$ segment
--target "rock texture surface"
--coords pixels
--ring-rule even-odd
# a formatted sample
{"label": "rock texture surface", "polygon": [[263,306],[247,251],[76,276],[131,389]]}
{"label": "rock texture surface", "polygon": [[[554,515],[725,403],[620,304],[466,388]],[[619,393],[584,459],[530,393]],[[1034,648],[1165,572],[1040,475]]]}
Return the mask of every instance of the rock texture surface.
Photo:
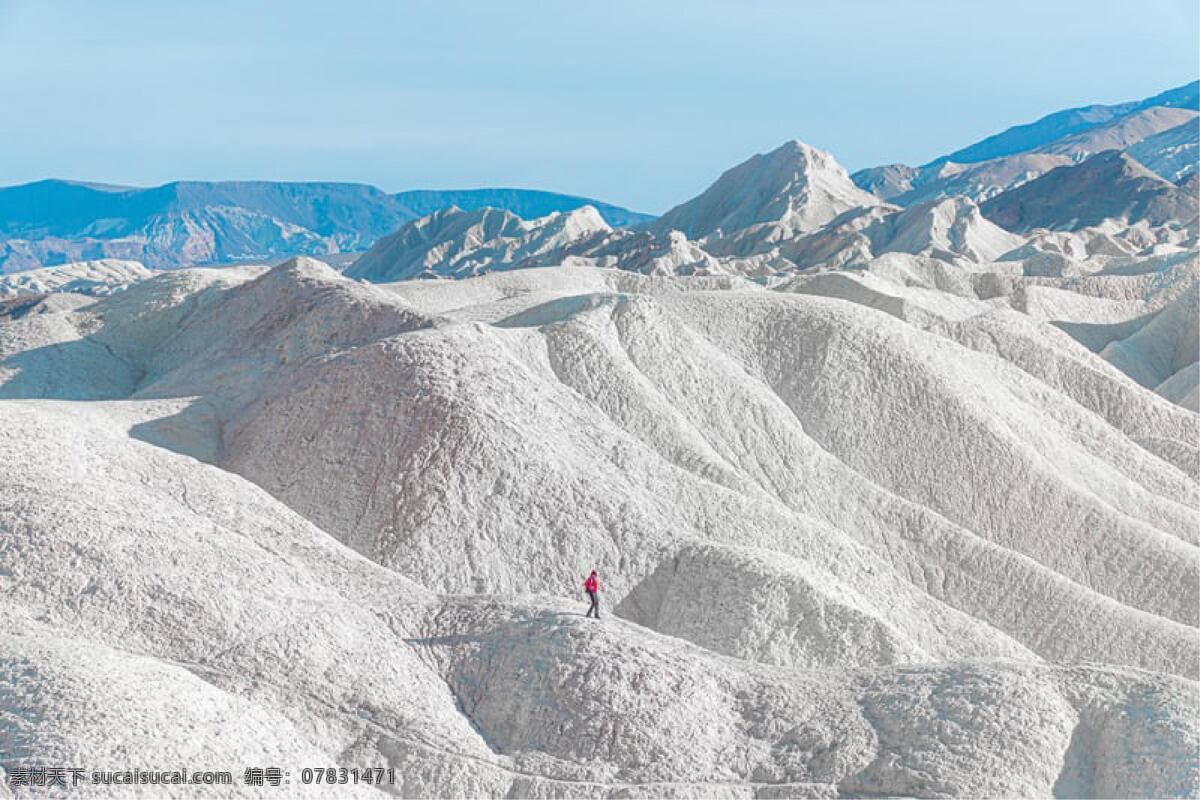
{"label": "rock texture surface", "polygon": [[[143,796],[262,795],[239,780],[246,766],[288,770],[287,796],[377,794],[377,787],[302,784],[303,767],[394,768],[393,794],[411,797],[1195,797],[1200,789],[1200,341],[1196,220],[1180,203],[1141,204],[1145,194],[1185,192],[1112,149],[983,202],[964,195],[897,206],[861,191],[829,155],[792,141],[727,171],[706,192],[638,230],[614,229],[590,206],[529,219],[491,207],[437,211],[400,228],[344,273],[306,257],[275,265],[151,272],[132,264],[77,264],[6,281],[0,297],[0,769],[71,765],[99,771],[180,767],[231,771],[233,787],[155,787]],[[1103,142],[1178,110],[1169,96],[1142,108],[1072,113],[966,151],[984,157],[1031,140]],[[583,617],[581,581],[594,568],[604,581],[601,621]],[[987,215],[1015,197],[1044,221],[1004,228]],[[80,793],[135,797],[139,792],[100,784]]]}
{"label": "rock texture surface", "polygon": [[556,213],[526,222],[514,214],[494,208],[483,208],[470,212],[453,207],[416,220],[378,242],[347,270],[347,275],[377,282],[397,281],[421,277],[468,277],[484,271],[518,268],[537,263],[539,258],[563,259],[575,251],[606,237],[613,230],[592,206],[585,207],[563,214]]}
{"label": "rock texture surface", "polygon": [[1021,187],[991,199],[982,206],[984,214],[1001,226],[1014,231],[1029,231],[1035,228],[1068,229],[1098,225],[1107,220],[1120,220],[1127,223],[1145,221],[1155,226],[1176,222],[1182,225],[1195,225],[1200,206],[1200,198],[1151,172],[1124,153],[1109,151],[1095,156],[1077,165],[1060,167]]}
{"label": "rock texture surface", "polygon": [[[1148,357],[1149,375],[1127,375],[1115,355],[1178,335],[1194,259],[1080,278],[1043,278],[999,267],[971,272],[930,257],[889,254],[864,271],[818,272],[769,287],[732,277],[653,277],[581,266],[510,271],[454,282],[357,283],[312,260],[265,268],[168,272],[109,297],[0,321],[0,662],[0,747],[5,764],[73,762],[98,769],[183,761],[236,772],[253,764],[394,766],[404,794],[509,796],[1192,795],[1197,792],[1197,418],[1148,386],[1192,353]],[[1120,304],[1139,326],[1071,332],[1088,303]],[[576,583],[594,566],[605,576],[605,620],[584,620]]]}

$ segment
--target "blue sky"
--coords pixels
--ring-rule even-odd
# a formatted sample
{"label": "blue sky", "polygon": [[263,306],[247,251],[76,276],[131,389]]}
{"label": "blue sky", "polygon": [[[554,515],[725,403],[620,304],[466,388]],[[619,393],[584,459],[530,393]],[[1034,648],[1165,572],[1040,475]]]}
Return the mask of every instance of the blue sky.
{"label": "blue sky", "polygon": [[465,2],[225,2],[0,0],[0,185],[56,176],[145,186],[175,179],[361,180],[385,189],[526,186],[586,195],[657,213],[703,189],[723,168],[794,137],[831,151],[850,169],[895,161],[920,163],[1006,127],[1064,107],[1140,98],[1193,79],[1200,70],[1200,14],[1194,1],[1006,2],[845,0],[838,2]]}

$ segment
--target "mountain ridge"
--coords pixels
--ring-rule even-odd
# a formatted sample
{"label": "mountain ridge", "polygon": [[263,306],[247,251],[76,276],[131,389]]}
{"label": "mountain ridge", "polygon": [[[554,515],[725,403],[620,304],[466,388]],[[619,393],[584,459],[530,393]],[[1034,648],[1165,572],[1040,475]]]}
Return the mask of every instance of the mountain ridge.
{"label": "mountain ridge", "polygon": [[[1054,169],[1109,149],[1127,150],[1172,181],[1194,167],[1185,161],[1200,148],[1200,132],[1196,127],[1200,112],[1200,82],[1193,82],[1147,98],[1113,106],[1092,105],[1053,113],[1032,123],[1015,126],[986,139],[916,167],[898,163],[860,169],[851,176],[857,185],[887,201],[906,206],[961,193],[979,203]],[[1172,137],[1162,135],[1174,130]]]}
{"label": "mountain ridge", "polygon": [[[591,256],[594,264],[628,261],[631,253],[656,268],[726,272],[710,258],[752,258],[731,271],[761,275],[788,264],[774,260],[780,255],[811,267],[840,249],[843,264],[881,246],[878,225],[869,243],[859,233],[869,222],[860,209],[875,208],[874,216],[960,195],[979,205],[1052,171],[1106,151],[1129,152],[1176,184],[1192,171],[1200,143],[1200,82],[1195,81],[1138,101],[1067,109],[1007,130],[917,168],[897,163],[847,174],[831,155],[794,140],[724,171],[708,189],[657,218],[584,197],[530,189],[496,188],[386,192],[368,184],[342,182],[180,181],[144,188],[51,179],[0,189],[0,274],[45,266],[106,259],[137,260],[154,269],[254,261],[274,262],[294,255],[337,256],[345,264],[347,254],[361,253],[407,224],[452,207],[468,212],[493,207],[529,221],[591,206],[614,232]],[[840,233],[810,247],[796,244],[846,214]],[[545,265],[554,251],[540,251],[519,263]],[[901,238],[912,244],[925,235]],[[639,230],[632,239],[620,231]],[[941,225],[941,212],[929,220]],[[969,212],[960,222],[972,226]],[[964,252],[989,252],[966,246]]]}
{"label": "mountain ridge", "polygon": [[1053,112],[1032,122],[1014,126],[953,152],[934,159],[924,166],[932,166],[948,160],[963,163],[973,163],[1029,150],[1071,134],[1079,133],[1117,118],[1143,109],[1157,106],[1189,108],[1200,112],[1200,80],[1195,80],[1144,99],[1111,105],[1095,104]]}
{"label": "mountain ridge", "polygon": [[545,191],[501,187],[463,190],[415,190],[390,194],[372,185],[346,182],[206,181],[177,181],[146,188],[91,184],[57,179],[49,179],[0,189],[0,273],[105,257],[138,259],[150,267],[173,267],[304,254],[318,255],[363,250],[402,224],[453,204],[468,210],[485,206],[501,207],[522,215],[542,216],[555,211],[570,211],[590,204],[613,226],[632,225],[652,217],[588,198]]}
{"label": "mountain ridge", "polygon": [[[1111,144],[1124,145],[1173,125],[1179,113],[1193,120],[1195,113],[1157,106],[1065,138],[1020,164],[1068,171],[1026,174],[1017,187],[995,195],[985,213],[969,191],[895,205],[859,189],[832,155],[794,139],[724,170],[703,192],[635,229],[610,229],[600,222],[573,226],[574,235],[562,235],[553,229],[557,214],[528,220],[493,209],[436,211],[383,238],[346,271],[347,276],[375,282],[392,282],[417,278],[462,278],[495,271],[560,265],[606,267],[653,275],[736,276],[766,280],[783,279],[804,271],[862,267],[889,253],[938,259],[970,269],[996,261],[1031,260],[1039,269],[1074,270],[1071,260],[1104,253],[1116,257],[1176,253],[1195,239],[1195,202],[1188,204],[1187,189],[1163,179]],[[1033,221],[1004,212],[1003,201],[1015,195],[1032,210]],[[972,173],[972,165],[945,163],[937,170],[947,180]],[[1104,168],[1115,156],[1119,169]]]}
{"label": "mountain ridge", "polygon": [[1077,164],[1059,167],[1019,187],[985,202],[980,208],[985,216],[1006,229],[1018,232],[1029,232],[1035,228],[1068,229],[1100,225],[1107,220],[1120,220],[1128,224],[1145,221],[1154,226],[1172,223],[1196,225],[1198,200],[1185,190],[1149,170],[1130,156],[1120,151],[1105,151]]}

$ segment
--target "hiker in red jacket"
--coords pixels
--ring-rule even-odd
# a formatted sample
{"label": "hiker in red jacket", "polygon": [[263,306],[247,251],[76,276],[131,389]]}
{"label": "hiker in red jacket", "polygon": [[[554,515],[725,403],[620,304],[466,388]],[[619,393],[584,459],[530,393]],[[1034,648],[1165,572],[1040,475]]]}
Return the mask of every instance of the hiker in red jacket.
{"label": "hiker in red jacket", "polygon": [[584,588],[590,599],[590,606],[586,616],[591,617],[594,611],[596,619],[600,619],[598,593],[600,589],[600,582],[597,575],[597,571],[593,570],[584,583]]}

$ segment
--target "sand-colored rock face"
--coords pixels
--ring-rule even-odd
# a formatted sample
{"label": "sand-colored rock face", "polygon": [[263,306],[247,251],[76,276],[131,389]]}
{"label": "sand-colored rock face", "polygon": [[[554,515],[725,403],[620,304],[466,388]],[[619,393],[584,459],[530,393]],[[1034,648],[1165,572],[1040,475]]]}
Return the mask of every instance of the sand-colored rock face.
{"label": "sand-colored rock face", "polygon": [[[1200,426],[1184,400],[1193,392],[1195,257],[1045,256],[1040,248],[983,266],[894,251],[853,270],[805,273],[763,285],[734,276],[666,277],[579,266],[520,270],[461,280],[365,285],[306,258],[274,268],[181,271],[141,281],[110,297],[65,303],[39,297],[0,314],[0,764],[87,764],[91,769],[185,763],[236,773],[251,765],[394,767],[404,796],[1188,796],[1198,794]],[[601,622],[582,618],[581,579],[596,567],[605,581]],[[291,786],[291,794],[347,795],[347,788]]]}

